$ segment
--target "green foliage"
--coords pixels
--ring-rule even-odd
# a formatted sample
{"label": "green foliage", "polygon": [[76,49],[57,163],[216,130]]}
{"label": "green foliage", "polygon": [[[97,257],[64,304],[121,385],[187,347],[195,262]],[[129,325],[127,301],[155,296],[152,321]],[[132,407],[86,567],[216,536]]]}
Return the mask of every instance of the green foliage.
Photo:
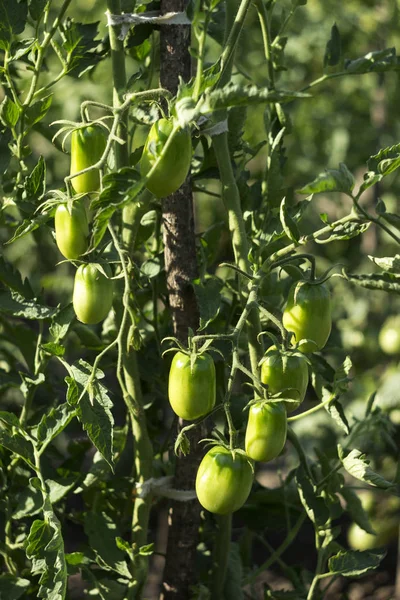
{"label": "green foliage", "polygon": [[[399,103],[398,8],[387,2],[351,0],[345,4],[300,0],[241,3],[241,13],[232,14],[232,2],[206,1],[190,2],[195,77],[179,84],[177,97],[159,87],[159,26],[150,22],[121,30],[121,52],[110,59],[114,28],[105,22],[106,3],[54,3],[43,0],[0,0],[0,240],[0,598],[64,600],[72,575],[82,581],[82,598],[97,597],[107,600],[144,597],[149,557],[157,554],[156,534],[148,524],[164,518],[166,503],[175,498],[174,513],[184,515],[194,490],[176,490],[170,481],[178,460],[173,450],[192,464],[200,436],[242,457],[249,405],[261,399],[283,400],[260,381],[260,362],[265,346],[281,345],[286,353],[295,341],[282,326],[282,312],[294,281],[332,278],[333,330],[324,351],[307,355],[310,383],[303,406],[289,416],[288,443],[268,469],[256,466],[257,481],[234,521],[235,542],[229,542],[229,532],[205,510],[196,539],[198,583],[192,582],[191,597],[206,600],[220,592],[224,599],[254,597],[253,586],[264,570],[279,568],[292,592],[265,582],[265,598],[318,599],[323,578],[359,578],[380,568],[386,551],[347,551],[343,534],[349,518],[368,534],[375,534],[357,488],[385,495],[378,512],[383,521],[390,501],[397,519],[399,407],[397,356],[390,363],[377,346],[380,324],[400,310],[399,197],[400,129],[395,110]],[[197,276],[182,280],[182,267],[191,258],[182,254],[172,265],[166,260],[180,240],[168,241],[167,229],[175,224],[166,204],[151,195],[139,167],[147,128],[163,117],[190,128],[196,231]],[[212,412],[178,430],[167,401],[169,354],[162,358],[163,340],[178,335],[183,300],[170,286],[179,284],[199,317],[198,330],[179,333],[180,350],[189,336],[189,352],[211,350],[215,361],[217,402]],[[78,323],[71,303],[74,272],[82,263],[111,264],[115,288],[113,308],[100,325]],[[109,141],[99,161],[101,186],[89,194],[74,194],[68,167],[69,134],[86,122],[101,127]],[[89,250],[73,261],[63,261],[56,247],[53,219],[59,201],[70,207],[76,198],[83,204],[90,227]],[[300,537],[310,533],[317,557],[317,567],[298,551]],[[183,191],[174,200],[176,210],[191,203]],[[233,34],[224,41],[225,20],[235,22]],[[146,3],[134,6],[138,14],[159,8]],[[125,14],[133,10],[133,2],[122,2]],[[213,555],[223,545],[222,557]]]}

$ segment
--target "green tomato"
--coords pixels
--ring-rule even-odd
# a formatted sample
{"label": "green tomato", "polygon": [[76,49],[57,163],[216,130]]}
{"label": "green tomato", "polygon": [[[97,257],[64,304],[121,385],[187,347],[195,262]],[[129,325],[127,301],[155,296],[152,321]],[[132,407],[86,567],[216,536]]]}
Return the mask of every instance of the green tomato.
{"label": "green tomato", "polygon": [[381,329],[379,335],[379,344],[383,352],[390,355],[396,355],[400,353],[400,318],[397,316],[391,316],[386,320]]}
{"label": "green tomato", "polygon": [[289,292],[289,296],[284,310],[282,322],[286,330],[294,333],[296,343],[303,339],[308,339],[312,341],[303,344],[298,348],[301,352],[308,353],[314,352],[323,348],[328,340],[331,330],[332,319],[331,314],[331,303],[330,292],[325,284],[312,284],[306,281],[301,281],[294,283]]}
{"label": "green tomato", "polygon": [[264,462],[270,461],[278,456],[281,452],[286,442],[287,430],[287,415],[284,403],[275,403],[257,402],[250,407],[245,439],[245,449],[248,456],[254,460]]}
{"label": "green tomato", "polygon": [[55,213],[55,226],[56,242],[59,249],[65,258],[72,260],[77,258],[86,252],[88,248],[88,239],[89,233],[88,220],[84,202],[79,199],[74,201],[70,210],[66,204],[59,204]]}
{"label": "green tomato", "polygon": [[347,536],[349,547],[355,550],[364,551],[369,550],[387,545],[398,537],[399,519],[395,517],[390,517],[390,518],[371,520],[371,526],[376,531],[376,535],[374,535],[365,531],[355,523],[352,523],[348,531]]}
{"label": "green tomato", "polygon": [[[146,186],[150,192],[159,198],[167,197],[179,189],[184,182],[190,169],[192,153],[191,133],[189,129],[185,128],[178,131],[166,153],[161,159],[156,169],[147,182]],[[140,168],[142,176],[146,175],[156,162],[161,154],[170,134],[173,129],[173,121],[162,118],[152,125],[145,143],[140,163]]]}
{"label": "green tomato", "polygon": [[[79,128],[73,131],[71,135],[71,153],[70,176],[97,163],[103,154],[106,146],[106,136],[102,127],[97,125]],[[73,178],[71,182],[76,193],[88,193],[98,191],[100,184],[100,176],[98,168]]]}
{"label": "green tomato", "polygon": [[214,361],[210,355],[206,353],[197,356],[192,366],[190,356],[179,351],[173,358],[170,370],[168,386],[168,394],[170,403],[173,410],[180,418],[187,420],[193,420],[207,414],[214,408],[216,399],[216,378]]}
{"label": "green tomato", "polygon": [[307,361],[301,354],[281,350],[273,346],[266,351],[261,367],[261,381],[268,386],[269,393],[273,395],[288,390],[285,394],[287,398],[295,400],[295,402],[285,402],[286,409],[288,413],[292,412],[298,408],[303,401],[306,393],[309,378]]}
{"label": "green tomato", "polygon": [[196,479],[196,494],[201,505],[210,512],[218,514],[229,514],[241,508],[246,501],[250,493],[253,480],[253,470],[251,462],[244,454],[235,451],[233,459],[231,451],[221,446],[214,446],[206,453],[199,466]]}
{"label": "green tomato", "polygon": [[112,306],[113,298],[113,282],[110,278],[112,275],[109,265],[105,263],[101,265],[107,277],[98,268],[100,265],[93,263],[80,265],[76,272],[73,293],[73,306],[78,320],[86,324],[97,324],[107,316]]}

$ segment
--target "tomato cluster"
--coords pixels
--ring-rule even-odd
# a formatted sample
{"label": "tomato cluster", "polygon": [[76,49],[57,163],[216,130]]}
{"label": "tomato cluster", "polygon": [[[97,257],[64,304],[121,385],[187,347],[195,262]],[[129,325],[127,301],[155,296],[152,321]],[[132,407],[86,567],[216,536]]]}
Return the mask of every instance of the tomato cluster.
{"label": "tomato cluster", "polygon": [[[68,202],[59,204],[55,212],[55,235],[57,246],[64,257],[70,260],[78,259],[89,249],[89,230],[88,199],[81,194],[90,194],[98,191],[100,184],[100,175],[98,169],[93,169],[87,172],[72,178],[71,183],[74,190],[79,196]],[[108,263],[96,263],[80,264],[75,275],[73,294],[73,305],[77,318],[85,324],[97,324],[106,317],[112,306],[113,296],[113,288],[112,273]],[[106,145],[106,138],[102,127],[97,125],[86,125],[73,130],[71,137],[71,156],[70,175],[74,175],[79,172],[96,164],[103,155]]]}
{"label": "tomato cluster", "polygon": [[[284,347],[274,345],[269,348],[261,362],[261,382],[267,386],[267,398],[254,401],[250,405],[245,434],[245,450],[232,449],[225,445],[215,445],[206,454],[200,464],[196,480],[196,493],[201,504],[206,510],[218,514],[232,513],[242,507],[249,496],[253,479],[253,461],[267,462],[277,457],[285,446],[287,434],[287,414],[298,408],[304,400],[309,379],[307,354],[321,349],[325,346],[331,330],[331,302],[328,287],[322,281],[299,281],[291,287],[283,316],[283,325],[292,335],[292,348],[285,340]],[[169,398],[172,408],[179,417],[190,420],[209,414],[215,405],[215,368],[212,358],[206,353],[192,355],[179,351],[172,361],[169,379]]]}

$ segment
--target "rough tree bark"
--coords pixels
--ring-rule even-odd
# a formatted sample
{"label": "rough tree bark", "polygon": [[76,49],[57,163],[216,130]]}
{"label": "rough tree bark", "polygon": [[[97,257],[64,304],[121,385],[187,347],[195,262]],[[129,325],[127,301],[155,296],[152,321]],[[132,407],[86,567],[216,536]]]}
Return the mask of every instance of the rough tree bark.
{"label": "rough tree bark", "polygon": [[[190,281],[198,276],[196,256],[193,208],[191,180],[190,176],[180,189],[162,202],[166,270],[168,291],[175,335],[181,342],[186,343],[189,328],[197,331],[199,318],[195,294]],[[200,506],[197,500],[187,502],[172,501],[169,513],[169,527],[167,553],[161,597],[165,600],[187,600],[190,596],[189,587],[195,583],[195,562],[198,533],[200,521]],[[161,86],[176,94],[180,75],[185,81],[191,77],[191,61],[189,52],[190,34],[190,26],[162,26],[160,37]],[[193,489],[197,468],[202,456],[202,451],[197,441],[205,436],[199,427],[190,435],[191,451],[187,457],[179,457],[176,462],[174,488],[179,489]],[[162,13],[183,11],[185,7],[185,0],[161,0]]]}

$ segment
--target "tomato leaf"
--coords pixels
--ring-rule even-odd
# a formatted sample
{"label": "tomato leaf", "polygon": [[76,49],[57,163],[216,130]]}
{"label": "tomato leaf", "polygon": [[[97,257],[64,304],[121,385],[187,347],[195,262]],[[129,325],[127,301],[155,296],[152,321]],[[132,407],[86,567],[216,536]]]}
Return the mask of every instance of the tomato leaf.
{"label": "tomato leaf", "polygon": [[27,589],[30,585],[30,581],[26,579],[17,577],[7,573],[3,573],[5,574],[0,575],[0,597],[9,600],[19,600],[25,593]]}
{"label": "tomato leaf", "polygon": [[376,532],[373,528],[368,517],[367,513],[364,509],[361,501],[359,496],[352,489],[348,487],[343,487],[340,491],[340,493],[346,501],[346,508],[352,518],[358,526],[368,533],[376,536]]}
{"label": "tomato leaf", "polygon": [[0,282],[13,290],[25,298],[30,300],[34,297],[34,293],[28,280],[29,279],[22,279],[21,275],[11,264],[6,262],[4,258],[0,255]]}
{"label": "tomato leaf", "polygon": [[322,496],[318,494],[317,489],[303,467],[304,466],[299,466],[296,472],[296,481],[300,499],[305,509],[310,520],[318,527],[324,527],[330,519],[329,511]]}
{"label": "tomato leaf", "polygon": [[198,306],[200,313],[200,324],[199,331],[206,329],[209,324],[218,316],[221,305],[221,291],[223,287],[223,282],[218,278],[213,276],[202,282],[199,278],[192,281],[197,300]]}
{"label": "tomato leaf", "polygon": [[38,593],[38,597],[50,599],[62,598],[65,597],[67,585],[67,569],[64,552],[64,543],[61,530],[61,525],[54,512],[48,495],[46,495],[44,506],[44,520],[35,520],[32,525],[27,540],[26,552],[27,556],[32,562],[32,575],[41,575],[39,582],[41,585]]}
{"label": "tomato leaf", "polygon": [[93,511],[87,511],[85,519],[85,532],[89,539],[90,546],[106,566],[126,578],[131,579],[132,576],[124,559],[125,553],[117,545],[116,538],[121,536],[116,524],[109,518],[105,512],[97,513]]}
{"label": "tomato leaf", "polygon": [[[76,407],[76,413],[90,439],[95,446],[107,462],[113,469],[113,439],[112,432],[114,421],[111,411],[113,405],[109,397],[107,389],[97,380],[105,375],[100,371],[96,371],[96,378],[91,386],[92,394],[91,400],[87,391]],[[69,380],[69,393],[73,394],[73,401],[75,405],[77,398],[77,391],[80,397],[81,392],[87,385],[92,372],[92,367],[83,360],[79,360],[78,362],[71,366],[71,371],[74,377],[74,384]],[[71,404],[71,395],[67,400]]]}
{"label": "tomato leaf", "polygon": [[351,195],[351,193],[354,187],[355,181],[353,176],[344,163],[339,163],[339,169],[329,169],[318,175],[316,179],[302,187],[298,192],[301,194],[309,194],[325,192],[343,192]]}
{"label": "tomato leaf", "polygon": [[400,294],[400,276],[392,273],[386,272],[379,274],[368,274],[356,275],[347,273],[343,271],[345,278],[350,282],[364,288]]}
{"label": "tomato leaf", "polygon": [[371,256],[369,254],[368,258],[375,264],[385,271],[388,271],[393,273],[400,274],[400,255],[397,254],[393,257],[384,257],[380,258]]}
{"label": "tomato leaf", "polygon": [[57,407],[51,409],[48,413],[44,414],[37,428],[37,438],[39,442],[49,442],[62,432],[76,414],[69,404],[65,403]]}
{"label": "tomato leaf", "polygon": [[399,58],[396,54],[396,48],[393,47],[382,50],[370,52],[364,56],[354,60],[346,60],[344,65],[346,73],[353,74],[359,74],[373,72],[396,71],[400,70]]}
{"label": "tomato leaf", "polygon": [[371,550],[363,552],[355,551],[341,551],[337,554],[331,557],[328,562],[329,570],[332,574],[339,575],[346,577],[360,577],[371,571],[376,569],[386,555],[386,552],[381,550]]}
{"label": "tomato leaf", "polygon": [[395,487],[394,483],[388,481],[383,477],[372,470],[369,465],[369,461],[365,459],[365,455],[360,450],[354,449],[346,456],[344,455],[344,451],[339,444],[338,447],[338,453],[340,461],[347,472],[355,478],[376,487],[383,489],[392,489]]}

